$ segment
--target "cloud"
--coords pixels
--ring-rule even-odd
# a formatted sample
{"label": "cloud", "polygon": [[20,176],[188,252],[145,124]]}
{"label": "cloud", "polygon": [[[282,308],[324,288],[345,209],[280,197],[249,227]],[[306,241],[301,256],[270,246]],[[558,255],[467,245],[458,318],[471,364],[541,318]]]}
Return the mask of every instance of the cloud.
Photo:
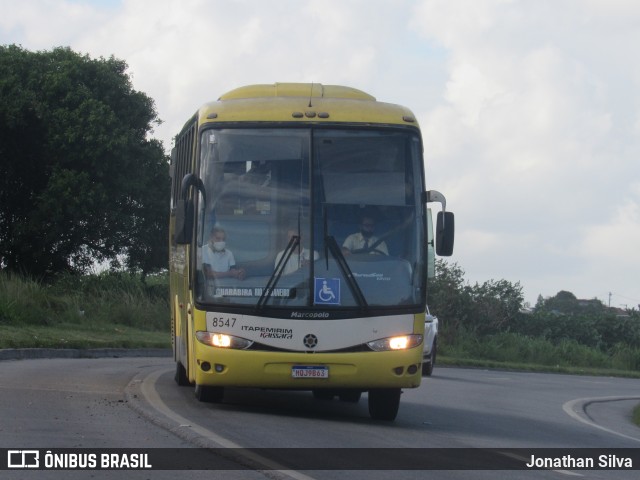
{"label": "cloud", "polygon": [[13,2],[6,0],[0,0],[0,43],[4,44],[11,43],[23,44],[25,48],[48,49],[57,46],[66,46],[72,44],[78,37],[89,34],[94,26],[107,20],[109,11],[87,4],[78,2],[49,0],[30,2]]}
{"label": "cloud", "polygon": [[[156,99],[159,113],[166,123],[155,132],[167,143],[197,107],[231,89],[245,84],[298,81],[347,84],[363,88],[375,77],[382,63],[396,52],[388,47],[400,41],[403,25],[397,22],[394,6],[384,2],[299,1],[260,2],[250,1],[156,0],[152,1],[123,0],[120,8],[112,12],[107,21],[97,21],[90,30],[75,33],[72,43],[74,48],[105,56],[114,55],[128,62],[136,87]],[[363,9],[377,7],[378,14],[367,20],[362,16]],[[379,33],[384,31],[383,25],[396,33],[394,41]],[[98,14],[86,14],[89,19]]]}
{"label": "cloud", "polygon": [[[594,275],[605,270],[600,259],[606,245],[625,245],[614,255],[626,278],[640,267],[639,256],[626,248],[637,238],[636,225],[629,214],[621,220],[622,213],[638,209],[638,197],[630,194],[628,182],[639,174],[636,159],[640,144],[637,132],[639,74],[634,62],[626,61],[638,39],[639,7],[630,2],[618,2],[609,9],[609,2],[530,2],[510,0],[441,2],[428,0],[419,3],[411,26],[423,36],[442,45],[448,51],[448,77],[441,104],[424,115],[426,154],[429,164],[457,173],[444,179],[450,203],[460,218],[456,254],[473,276],[510,277],[551,296],[561,287],[556,281],[564,275],[565,289],[575,288],[579,293],[607,287]],[[638,291],[638,283],[619,287]],[[626,239],[612,242],[620,234]],[[590,270],[593,275],[580,276]]]}

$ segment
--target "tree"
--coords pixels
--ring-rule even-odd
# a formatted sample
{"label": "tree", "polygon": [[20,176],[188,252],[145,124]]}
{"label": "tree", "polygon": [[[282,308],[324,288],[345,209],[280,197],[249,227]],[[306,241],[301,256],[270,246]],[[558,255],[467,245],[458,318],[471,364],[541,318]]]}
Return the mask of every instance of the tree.
{"label": "tree", "polygon": [[464,280],[464,270],[456,263],[449,263],[442,259],[436,259],[436,277],[428,281],[427,300],[431,312],[445,320],[442,325],[443,329],[442,333],[449,341],[457,333],[461,326],[469,323],[469,316],[472,311],[472,302],[469,289]]}
{"label": "tree", "polygon": [[519,282],[513,283],[506,280],[491,280],[471,286],[464,280],[464,271],[455,263],[448,263],[441,259],[436,259],[436,277],[430,280],[428,287],[428,302],[432,313],[442,317],[444,321],[444,328],[446,336],[453,337],[462,328],[477,334],[484,334],[495,333],[509,328],[509,324],[519,316],[523,305],[524,296]]}
{"label": "tree", "polygon": [[108,261],[115,265],[124,255],[127,267],[147,272],[165,265],[167,245],[167,208],[169,191],[168,162],[160,142],[147,138],[153,127],[160,123],[152,99],[132,87],[125,62],[114,58],[93,59],[64,48],[33,53],[12,45],[0,47],[0,267],[42,276],[64,271],[84,272],[97,261]]}
{"label": "tree", "polygon": [[543,312],[552,312],[555,314],[573,315],[580,314],[585,314],[598,315],[606,313],[607,307],[601,301],[596,298],[589,300],[579,300],[572,292],[561,290],[554,296],[546,299],[536,305],[536,311]]}
{"label": "tree", "polygon": [[471,288],[471,294],[474,305],[475,314],[473,317],[474,331],[481,333],[496,333],[508,326],[510,322],[517,318],[523,306],[524,297],[521,286],[519,282],[513,283],[503,279],[497,281],[492,279],[481,284],[477,284]]}

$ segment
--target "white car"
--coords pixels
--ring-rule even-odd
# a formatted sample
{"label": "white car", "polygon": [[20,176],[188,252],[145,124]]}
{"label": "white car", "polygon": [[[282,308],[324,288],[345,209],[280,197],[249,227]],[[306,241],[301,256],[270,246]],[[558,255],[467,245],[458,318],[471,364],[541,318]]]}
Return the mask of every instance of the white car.
{"label": "white car", "polygon": [[432,373],[435,365],[437,352],[437,346],[438,328],[439,322],[437,317],[431,314],[427,305],[427,309],[425,319],[425,330],[423,348],[423,357],[422,372],[423,376],[430,376]]}

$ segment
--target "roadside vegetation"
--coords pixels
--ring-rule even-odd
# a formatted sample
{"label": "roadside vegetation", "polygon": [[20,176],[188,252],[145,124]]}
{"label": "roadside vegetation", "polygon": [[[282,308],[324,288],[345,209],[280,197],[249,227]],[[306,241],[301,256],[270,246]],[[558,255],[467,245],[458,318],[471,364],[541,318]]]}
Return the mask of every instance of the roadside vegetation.
{"label": "roadside vegetation", "polygon": [[[560,292],[554,297],[543,299],[531,310],[524,309],[522,290],[519,284],[501,280],[472,285],[464,280],[464,273],[458,265],[438,260],[437,277],[431,281],[428,300],[432,311],[440,318],[439,364],[540,371],[640,377],[640,314],[632,308],[623,317],[596,300],[580,301],[568,292]],[[72,348],[133,347],[170,348],[168,277],[166,273],[146,276],[122,272],[82,275],[66,273],[45,281],[3,271],[0,275],[0,348]]]}
{"label": "roadside vegetation", "polygon": [[149,348],[170,348],[168,292],[168,280],[166,275],[147,276],[143,279],[140,275],[107,272],[99,275],[81,275],[63,274],[51,281],[37,281],[21,275],[0,272],[0,348],[101,348],[105,347],[124,348],[144,347]]}
{"label": "roadside vegetation", "polygon": [[446,364],[574,373],[618,375],[640,377],[640,313],[635,308],[622,312],[609,308],[597,299],[579,300],[571,292],[563,291],[550,298],[540,298],[533,309],[524,308],[521,284],[502,280],[490,280],[480,284],[470,285],[464,278],[464,271],[456,264],[438,260],[436,278],[431,281],[428,300],[431,311],[440,318],[439,363]]}

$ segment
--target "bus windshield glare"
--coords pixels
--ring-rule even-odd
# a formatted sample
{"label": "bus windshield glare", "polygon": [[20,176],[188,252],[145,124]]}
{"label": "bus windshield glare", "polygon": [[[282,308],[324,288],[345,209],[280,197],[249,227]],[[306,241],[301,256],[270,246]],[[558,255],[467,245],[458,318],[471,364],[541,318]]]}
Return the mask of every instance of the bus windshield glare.
{"label": "bus windshield glare", "polygon": [[418,133],[412,130],[352,129],[321,128],[307,129],[204,129],[200,137],[199,176],[204,183],[206,195],[199,195],[195,297],[200,304],[268,308],[378,309],[385,308],[420,308],[425,296],[425,243],[423,223],[421,146]]}

